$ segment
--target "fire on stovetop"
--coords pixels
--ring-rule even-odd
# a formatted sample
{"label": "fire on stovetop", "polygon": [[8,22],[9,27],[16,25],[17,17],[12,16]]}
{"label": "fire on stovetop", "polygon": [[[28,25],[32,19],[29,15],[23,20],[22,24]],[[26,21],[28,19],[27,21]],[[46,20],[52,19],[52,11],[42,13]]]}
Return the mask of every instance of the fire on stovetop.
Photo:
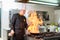
{"label": "fire on stovetop", "polygon": [[41,17],[40,16],[40,20],[37,16],[37,15],[36,11],[31,11],[29,12],[28,23],[29,25],[27,30],[29,31],[27,32],[34,33],[40,33],[38,26],[39,24],[42,25],[43,25],[43,21]]}

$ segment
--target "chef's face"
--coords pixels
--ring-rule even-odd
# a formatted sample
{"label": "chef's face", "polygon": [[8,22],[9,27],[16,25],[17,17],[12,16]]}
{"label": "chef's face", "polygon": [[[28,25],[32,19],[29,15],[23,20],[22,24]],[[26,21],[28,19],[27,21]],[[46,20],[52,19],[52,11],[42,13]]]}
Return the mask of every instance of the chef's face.
{"label": "chef's face", "polygon": [[26,11],[24,10],[20,10],[19,14],[22,15],[24,15]]}

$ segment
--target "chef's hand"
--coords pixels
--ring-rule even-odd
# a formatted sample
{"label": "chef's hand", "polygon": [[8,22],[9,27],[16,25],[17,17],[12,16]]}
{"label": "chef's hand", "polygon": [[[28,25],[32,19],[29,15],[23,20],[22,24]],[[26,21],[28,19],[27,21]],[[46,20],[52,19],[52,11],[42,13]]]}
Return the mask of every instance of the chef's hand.
{"label": "chef's hand", "polygon": [[30,33],[27,29],[26,31],[26,35],[29,35]]}
{"label": "chef's hand", "polygon": [[12,29],[11,32],[7,35],[9,36],[13,36],[14,35],[14,31]]}

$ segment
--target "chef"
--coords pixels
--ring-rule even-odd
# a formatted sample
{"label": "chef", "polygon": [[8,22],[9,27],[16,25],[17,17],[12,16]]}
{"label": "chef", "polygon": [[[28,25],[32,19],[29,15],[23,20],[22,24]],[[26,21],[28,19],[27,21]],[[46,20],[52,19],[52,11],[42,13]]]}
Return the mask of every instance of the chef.
{"label": "chef", "polygon": [[12,21],[11,24],[11,33],[10,31],[9,36],[13,36],[13,40],[24,40],[25,28],[27,28],[27,24],[26,19],[24,15],[26,11],[25,9],[21,9],[19,13],[13,14],[12,20],[10,21]]}

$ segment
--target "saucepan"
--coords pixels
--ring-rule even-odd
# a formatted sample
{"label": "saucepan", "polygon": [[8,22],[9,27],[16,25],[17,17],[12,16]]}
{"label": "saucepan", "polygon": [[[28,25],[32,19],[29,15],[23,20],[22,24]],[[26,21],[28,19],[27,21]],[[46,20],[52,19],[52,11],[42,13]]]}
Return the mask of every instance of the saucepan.
{"label": "saucepan", "polygon": [[46,27],[44,26],[40,26],[38,27],[40,32],[47,32],[46,29]]}

